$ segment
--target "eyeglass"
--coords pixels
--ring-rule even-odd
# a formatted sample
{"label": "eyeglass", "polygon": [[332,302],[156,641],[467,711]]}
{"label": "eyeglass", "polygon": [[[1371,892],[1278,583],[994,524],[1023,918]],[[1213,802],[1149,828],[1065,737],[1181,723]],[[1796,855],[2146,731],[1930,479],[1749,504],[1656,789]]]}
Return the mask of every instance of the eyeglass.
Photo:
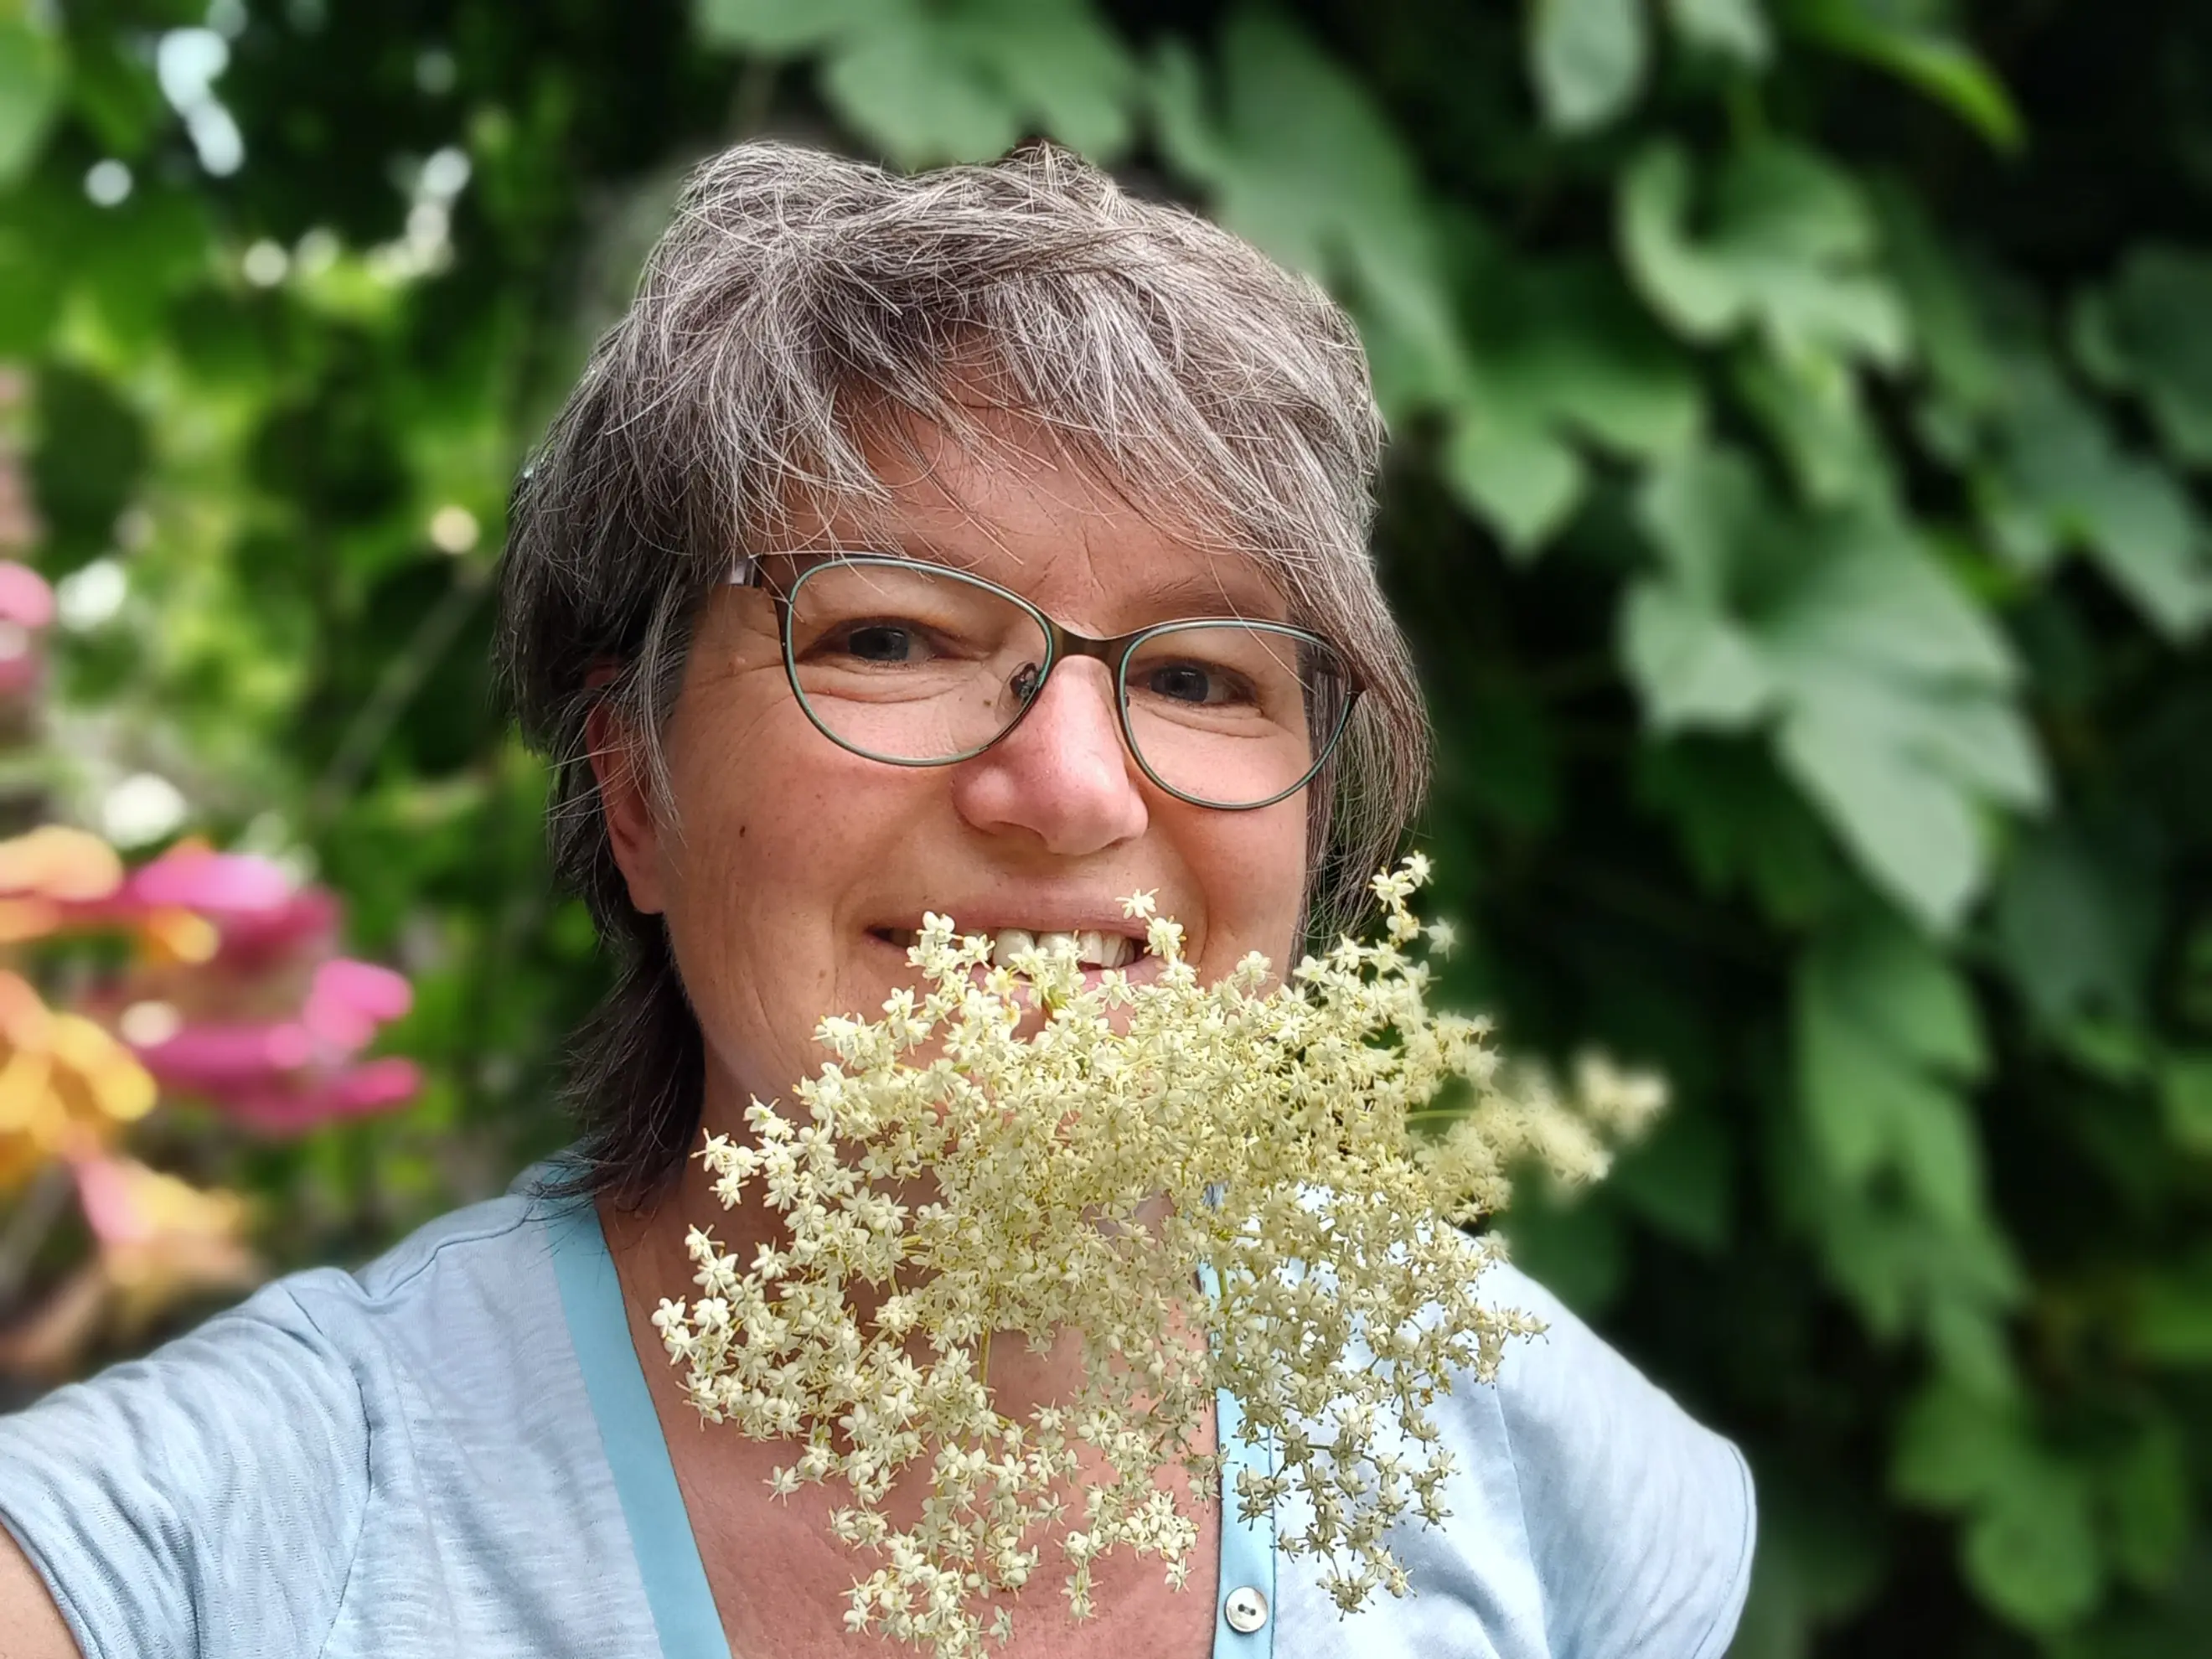
{"label": "eyeglass", "polygon": [[811,723],[838,745],[871,759],[915,768],[956,763],[981,755],[1012,732],[1035,704],[1054,666],[1070,656],[1098,659],[1113,677],[1121,733],[1144,774],[1167,793],[1191,804],[1236,811],[1264,808],[1296,793],[1319,774],[1342,733],[1362,689],[1339,650],[1321,635],[1287,623],[1213,617],[1170,621],[1107,640],[1075,634],[1012,592],[963,572],[893,555],[799,554],[739,561],[729,581],[766,592],[776,605],[787,678]]}

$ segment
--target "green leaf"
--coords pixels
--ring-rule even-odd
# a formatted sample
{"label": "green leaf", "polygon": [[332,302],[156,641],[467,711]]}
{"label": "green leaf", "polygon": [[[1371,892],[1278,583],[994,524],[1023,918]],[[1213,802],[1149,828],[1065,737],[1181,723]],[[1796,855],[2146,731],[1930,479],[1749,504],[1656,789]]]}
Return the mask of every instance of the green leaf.
{"label": "green leaf", "polygon": [[1021,136],[1022,122],[1017,107],[968,51],[960,33],[944,21],[915,10],[886,15],[830,58],[820,72],[823,90],[844,118],[902,166],[919,167],[947,161],[989,160],[1006,151]]}
{"label": "green leaf", "polygon": [[1947,1224],[1909,1202],[1909,1196],[1881,1188],[1845,1185],[1806,1147],[1790,1179],[1805,1188],[1804,1222],[1818,1246],[1823,1273],[1878,1339],[1894,1340],[1917,1327],[1943,1375],[1977,1393],[1995,1396],[2016,1386],[2000,1318],[2022,1297],[2021,1273],[2004,1237],[1986,1216],[1966,1227]]}
{"label": "green leaf", "polygon": [[1892,1489],[1910,1503],[1947,1510],[1963,1510],[1998,1487],[2027,1454],[2016,1403],[1972,1391],[1951,1381],[1937,1381],[1922,1389],[1899,1423],[1890,1474]]}
{"label": "green leaf", "polygon": [[2076,1471],[2046,1457],[2013,1467],[1980,1507],[1966,1531],[1961,1559],[1966,1577],[1979,1596],[2001,1616],[2033,1632],[2054,1632],[2074,1624],[2093,1610],[2102,1591],[2104,1574],[2087,1480]]}
{"label": "green leaf", "polygon": [[1096,162],[1111,162],[1127,146],[1137,82],[1134,63],[1121,42],[1086,0],[964,0],[957,15],[960,34],[975,63],[997,81],[1019,114]]}
{"label": "green leaf", "polygon": [[1718,448],[1687,454],[1676,463],[1653,469],[1638,495],[1638,517],[1674,581],[1691,597],[1716,608],[1733,605],[1759,584],[1763,547],[1754,531],[1770,503],[1757,473],[1737,453]]}
{"label": "green leaf", "polygon": [[1654,309],[1686,337],[1711,343],[1753,327],[1784,359],[1824,358],[1898,366],[1908,351],[1904,312],[1877,264],[1874,221],[1850,178],[1808,150],[1771,141],[1753,144],[1730,156],[1715,173],[1700,216],[1692,162],[1680,147],[1663,143],[1648,149],[1625,173],[1619,202],[1619,230],[1629,271]]}
{"label": "green leaf", "polygon": [[2172,1056],[2160,1066],[2160,1096],[2168,1132],[2174,1143],[2185,1151],[2202,1156],[2212,1155],[2212,1053],[2192,1052]]}
{"label": "green leaf", "polygon": [[1586,473],[1574,449],[1544,432],[1487,422],[1477,410],[1463,409],[1446,442],[1443,454],[1444,478],[1472,510],[1492,523],[1510,551],[1530,554],[1563,526],[1582,494]]}
{"label": "green leaf", "polygon": [[797,7],[779,0],[700,0],[695,15],[700,36],[711,44],[781,57],[820,52],[823,91],[845,122],[904,167],[996,159],[1029,131],[1042,131],[1095,160],[1109,161],[1127,144],[1135,73],[1127,52],[1085,0],[950,0],[933,6],[920,0],[841,0]]}
{"label": "green leaf", "polygon": [[1783,729],[1778,740],[1783,764],[1838,831],[1858,862],[1885,891],[1934,927],[1954,926],[1983,883],[1988,857],[1972,798],[1961,790],[1936,787],[1938,781],[1900,740],[1899,726],[1910,729],[1920,710],[1899,702],[1885,711],[1875,707],[1880,694],[1869,691],[1856,711],[1808,707]]}
{"label": "green leaf", "polygon": [[1996,896],[1993,933],[2003,969],[2041,1026],[2052,1031],[2087,1017],[2100,1017],[2133,1023],[2141,1012],[2159,930],[2156,890],[2141,853],[2130,857],[2125,842],[2092,838],[2079,823],[2057,823],[2025,836],[2008,862]]}
{"label": "green leaf", "polygon": [[15,226],[0,222],[0,358],[19,359],[34,355],[43,348],[59,311],[66,281],[52,254]]}
{"label": "green leaf", "polygon": [[2194,1520],[2187,1462],[2190,1450],[2185,1437],[2169,1419],[2159,1417],[2134,1436],[2125,1449],[2098,1469],[2102,1508],[2109,1518],[2103,1533],[2115,1571],[2141,1588],[2156,1590],[2171,1583],[2190,1540]]}
{"label": "green leaf", "polygon": [[2111,354],[2105,366],[2121,384],[2139,390],[2163,442],[2176,460],[2190,465],[2212,466],[2212,331],[2205,324],[2212,313],[2212,255],[2153,244],[2130,249],[2110,291],[2102,297],[2100,340]]}
{"label": "green leaf", "polygon": [[1771,31],[1760,0],[1665,0],[1671,27],[1686,44],[1754,69],[1765,67],[1772,54]]}
{"label": "green leaf", "polygon": [[1623,656],[1656,728],[1740,729],[1757,721],[1771,724],[1778,757],[1881,888],[1935,927],[1952,927],[1987,877],[1990,858],[1981,818],[1989,807],[2035,808],[2045,798],[2045,777],[2031,736],[2008,696],[2016,673],[2004,641],[1904,523],[1888,510],[1861,507],[1803,515],[1771,499],[1741,456],[1711,450],[1656,467],[1638,497],[1638,515],[1668,571],[1632,585],[1623,604]]}
{"label": "green leaf", "polygon": [[2180,1263],[2140,1273],[2130,1290],[2126,1306],[2128,1346],[2133,1356],[2150,1364],[2192,1370],[2212,1367],[2212,1255],[2201,1252]]}
{"label": "green leaf", "polygon": [[693,13],[696,33],[707,45],[781,56],[797,55],[882,26],[900,27],[914,16],[913,0],[810,0],[800,5],[787,0],[695,0]]}
{"label": "green leaf", "polygon": [[1041,130],[1098,161],[1109,161],[1127,143],[1134,67],[1121,45],[1084,0],[967,0],[927,9],[915,0],[869,0],[875,9],[862,27],[841,27],[822,71],[823,88],[845,120],[905,167],[995,159],[1030,130]]}
{"label": "green leaf", "polygon": [[1471,230],[1461,238],[1468,255],[1455,275],[1468,299],[1469,401],[1526,425],[1564,428],[1622,455],[1649,460],[1680,452],[1699,434],[1703,415],[1699,390],[1686,356],[1643,313],[1614,270],[1595,261],[1542,260],[1510,256]]}
{"label": "green leaf", "polygon": [[1361,82],[1273,11],[1246,8],[1233,14],[1219,41],[1221,84],[1210,88],[1195,59],[1172,42],[1164,48],[1150,85],[1163,150],[1173,167],[1208,191],[1215,217],[1284,263],[1346,289],[1377,356],[1422,363],[1425,386],[1464,384],[1464,353],[1445,276],[1435,218],[1404,140]]}
{"label": "green leaf", "polygon": [[1885,912],[1875,911],[1821,934],[1806,965],[1829,1010],[1871,1040],[1910,1061],[1948,1077],[1968,1080],[1983,1075],[1989,1063],[1978,1014],[1960,973],[1927,939]]}
{"label": "green leaf", "polygon": [[1930,223],[1921,199],[1893,184],[1875,186],[1873,192],[1887,267],[1907,309],[1911,333],[1923,361],[1946,404],[1961,406],[1978,414],[1988,411],[2002,396],[2002,375],[1989,325],[1985,299],[1961,272],[1950,248]]}
{"label": "green leaf", "polygon": [[1822,933],[1800,963],[1796,998],[1800,1091],[1814,1145],[1842,1182],[1863,1186],[1883,1169],[1901,1174],[1931,1216],[1949,1227],[1967,1228],[1982,1224],[1980,1146],[1957,1084],[1978,1073],[1984,1064],[1978,1020],[1954,971],[1922,937],[1886,914],[1873,913],[1847,927]]}
{"label": "green leaf", "polygon": [[2001,150],[2017,150],[2025,137],[2021,117],[2002,82],[1978,54],[1957,37],[1911,15],[1895,0],[1796,0],[1785,15],[1792,32],[1835,52],[1863,60],[1913,86],[1953,112]]}
{"label": "green leaf", "polygon": [[1690,728],[1733,729],[1747,725],[1773,706],[1778,689],[1755,643],[1717,608],[1671,584],[1638,584],[1626,598],[1623,613],[1621,651],[1642,694],[1654,731],[1664,733]]}
{"label": "green leaf", "polygon": [[1458,243],[1458,284],[1469,297],[1464,369],[1455,379],[1431,364],[1427,394],[1449,410],[1451,424],[1444,455],[1446,479],[1474,514],[1488,521],[1514,554],[1532,555],[1564,525],[1582,497],[1588,474],[1572,440],[1582,440],[1618,453],[1649,459],[1688,446],[1702,426],[1703,412],[1698,387],[1681,352],[1640,312],[1614,272],[1590,262],[1537,261],[1509,257],[1472,226],[1462,225]]}
{"label": "green leaf", "polygon": [[1602,126],[1620,114],[1632,100],[1644,79],[1649,48],[1643,0],[1531,0],[1528,45],[1530,71],[1546,123],[1557,132],[1580,133]]}
{"label": "green leaf", "polygon": [[49,124],[58,107],[66,77],[61,45],[53,32],[24,15],[0,15],[0,185],[12,182],[27,170],[37,156]]}
{"label": "green leaf", "polygon": [[1806,372],[1806,365],[1783,362],[1767,353],[1743,353],[1737,365],[1736,381],[1745,400],[1776,440],[1802,498],[1819,506],[1839,506],[1856,501],[1878,505],[1893,500],[1895,489],[1888,456],[1866,415],[1860,384],[1856,376]]}
{"label": "green leaf", "polygon": [[2085,546],[2104,573],[2155,626],[2172,639],[2190,638],[2212,619],[2212,538],[2183,486],[2156,463],[2123,449],[2106,422],[2041,359],[2022,356],[2007,361],[2005,392],[1996,419],[1996,484],[2002,501],[2033,527],[2049,547]]}

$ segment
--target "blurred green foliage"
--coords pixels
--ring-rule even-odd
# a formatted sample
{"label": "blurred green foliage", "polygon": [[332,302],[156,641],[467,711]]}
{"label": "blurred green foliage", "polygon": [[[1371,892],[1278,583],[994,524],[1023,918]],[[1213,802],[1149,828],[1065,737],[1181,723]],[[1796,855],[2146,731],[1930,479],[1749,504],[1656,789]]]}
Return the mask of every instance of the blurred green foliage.
{"label": "blurred green foliage", "polygon": [[597,986],[587,926],[547,892],[536,819],[541,783],[486,702],[487,576],[511,472],[625,289],[684,164],[713,145],[768,130],[919,164],[988,156],[1043,131],[1185,200],[1334,285],[1359,316],[1396,435],[1379,552],[1429,676],[1444,767],[1427,835],[1474,940],[1459,984],[1534,1048],[1598,1042],[1673,1077],[1676,1109],[1594,1198],[1517,1218],[1521,1255],[1753,1457],[1765,1524],[1740,1654],[2198,1655],[2212,1638],[2212,11],[2184,0],[1564,0],[1170,4],[1141,0],[710,0],[659,5],[12,0],[0,18],[0,355],[35,375],[33,477],[49,575],[119,568],[128,598],[104,616],[82,584],[62,667],[82,811],[130,772],[167,775],[220,837],[308,856],[352,904],[358,946],[404,965],[422,994],[402,1041],[434,1078],[419,1112],[273,1149],[241,1150],[283,1260],[359,1252],[561,1138],[547,1092],[561,1036]]}

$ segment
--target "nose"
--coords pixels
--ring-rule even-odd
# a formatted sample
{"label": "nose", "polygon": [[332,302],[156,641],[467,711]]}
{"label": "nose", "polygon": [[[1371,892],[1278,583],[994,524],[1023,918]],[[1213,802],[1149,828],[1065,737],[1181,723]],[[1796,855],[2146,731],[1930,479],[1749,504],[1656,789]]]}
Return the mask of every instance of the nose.
{"label": "nose", "polygon": [[1124,744],[1114,708],[1112,684],[1103,664],[1075,658],[1057,665],[1021,723],[990,750],[951,769],[956,807],[970,824],[992,833],[1027,832],[1054,854],[1082,857],[1139,836],[1148,827],[1148,814],[1134,762]]}

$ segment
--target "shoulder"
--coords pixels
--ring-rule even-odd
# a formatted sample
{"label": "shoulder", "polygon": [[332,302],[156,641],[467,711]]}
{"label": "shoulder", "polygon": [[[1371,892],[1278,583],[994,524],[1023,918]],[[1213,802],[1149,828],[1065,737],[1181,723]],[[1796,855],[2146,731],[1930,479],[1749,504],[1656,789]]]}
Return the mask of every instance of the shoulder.
{"label": "shoulder", "polygon": [[1756,1510],[1747,1466],[1735,1446],[1700,1425],[1540,1285],[1502,1263],[1484,1275],[1486,1299],[1534,1314],[1546,1324],[1542,1334],[1508,1346],[1495,1381],[1497,1427],[1515,1482],[1552,1651],[1564,1658],[1647,1653],[1702,1659],[1724,1651],[1748,1588]]}
{"label": "shoulder", "polygon": [[550,1288],[538,1206],[519,1194],[457,1212],[429,1225],[356,1274],[324,1268],[276,1279],[240,1304],[147,1356],[55,1392],[0,1425],[0,1515],[41,1572],[88,1655],[198,1653],[204,1641],[252,1632],[239,1652],[317,1652],[335,1620],[376,1489],[410,1474],[398,1462],[414,1436],[382,1431],[411,1419],[483,1418],[456,1405],[486,1389],[507,1402],[527,1397],[530,1334],[544,1330]]}

